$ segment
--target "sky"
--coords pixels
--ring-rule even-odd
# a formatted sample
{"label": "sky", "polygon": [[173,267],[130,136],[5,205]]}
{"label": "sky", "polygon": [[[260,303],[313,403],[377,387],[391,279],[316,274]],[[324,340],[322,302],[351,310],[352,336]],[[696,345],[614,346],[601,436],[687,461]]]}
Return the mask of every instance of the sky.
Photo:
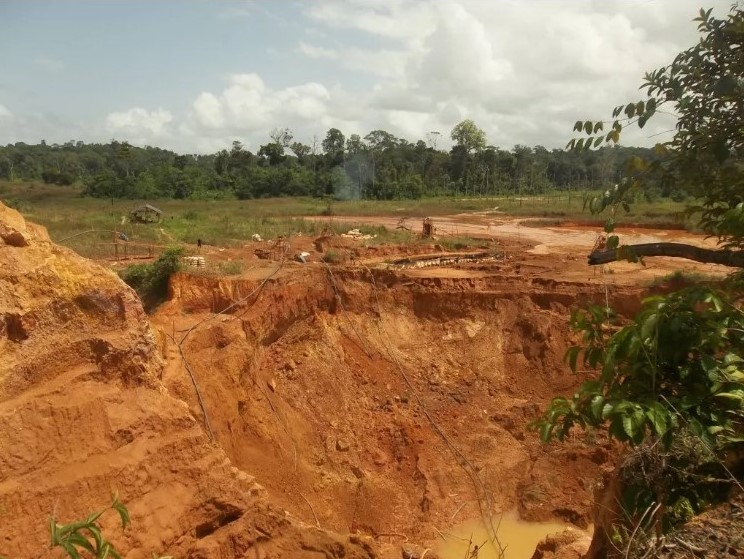
{"label": "sky", "polygon": [[[697,42],[695,18],[703,0],[237,0],[128,0],[124,1],[4,0],[0,2],[0,143],[106,142],[112,139],[172,149],[182,153],[212,153],[238,140],[253,152],[266,143],[273,128],[290,128],[296,140],[309,144],[322,141],[329,127],[339,128],[346,136],[382,129],[413,142],[422,139],[446,150],[452,126],[469,117],[486,132],[489,144],[508,149],[517,144],[561,148],[571,137],[575,120],[608,119],[614,106],[644,98],[639,90],[644,73],[671,62],[677,53]],[[675,122],[672,115],[659,115],[642,130],[622,136],[624,145],[650,145],[670,134]],[[733,0],[704,0],[717,16],[724,16]]]}

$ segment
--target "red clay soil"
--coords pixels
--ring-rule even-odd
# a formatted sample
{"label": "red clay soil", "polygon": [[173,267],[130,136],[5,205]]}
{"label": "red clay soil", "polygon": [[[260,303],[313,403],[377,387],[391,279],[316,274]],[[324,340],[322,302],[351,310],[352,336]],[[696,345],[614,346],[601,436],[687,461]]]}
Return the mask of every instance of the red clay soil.
{"label": "red clay soil", "polygon": [[329,533],[298,521],[270,502],[253,477],[233,465],[224,451],[211,440],[183,402],[169,393],[161,382],[163,362],[139,300],[113,273],[51,243],[44,229],[27,225],[18,213],[0,205],[0,354],[0,553],[11,558],[48,556],[48,517],[52,513],[62,522],[80,519],[110,503],[110,494],[116,490],[131,512],[133,527],[121,535],[112,519],[104,522],[105,531],[128,559],[150,557],[153,552],[188,558],[276,557],[344,557],[367,558],[377,556],[372,540]]}
{"label": "red clay soil", "polygon": [[[603,272],[586,269],[584,236],[578,248],[555,230],[522,237],[518,224],[503,224],[500,234],[480,225],[495,260],[404,270],[383,263],[395,256],[442,252],[441,245],[368,247],[330,238],[317,247],[309,238],[293,238],[288,257],[301,250],[312,253],[309,264],[260,260],[254,254],[257,243],[226,251],[205,247],[202,254],[212,263],[236,259],[248,264],[240,275],[222,278],[214,273],[179,273],[171,280],[171,298],[148,321],[135,294],[110,272],[51,243],[43,230],[26,225],[17,213],[0,205],[0,333],[0,497],[0,555],[34,557],[45,550],[47,514],[71,521],[103,506],[115,489],[132,512],[134,528],[112,539],[133,559],[160,552],[179,557],[399,557],[401,543],[431,544],[445,531],[462,522],[516,508],[526,520],[562,519],[584,528],[591,522],[592,494],[610,450],[580,437],[561,445],[542,445],[528,425],[555,394],[570,394],[584,378],[571,374],[561,358],[573,340],[566,321],[571,309],[588,301],[609,302],[622,313],[638,309],[642,290],[637,283],[672,269],[663,259],[643,273],[628,264],[614,264]],[[328,267],[319,261],[319,249],[341,251],[343,265]]]}
{"label": "red clay soil", "polygon": [[[162,380],[172,394],[188,402],[194,416],[204,417],[172,336],[179,342],[200,390],[207,416],[218,442],[235,464],[252,474],[268,490],[271,499],[297,517],[343,533],[353,531],[386,541],[434,542],[441,531],[467,519],[517,508],[524,520],[562,519],[586,528],[590,521],[592,491],[608,452],[584,440],[544,447],[528,426],[554,394],[569,393],[583,380],[569,372],[561,358],[572,339],[566,321],[571,308],[586,301],[604,302],[606,288],[600,283],[560,281],[544,273],[556,260],[524,253],[524,245],[498,245],[500,258],[492,262],[401,271],[359,258],[350,265],[329,269],[321,263],[286,263],[265,284],[254,276],[228,279],[178,274],[172,282],[172,299],[153,316],[169,361]],[[609,285],[608,295],[617,308],[631,313],[639,306],[639,290]],[[274,262],[261,268],[264,278],[279,266]]]}

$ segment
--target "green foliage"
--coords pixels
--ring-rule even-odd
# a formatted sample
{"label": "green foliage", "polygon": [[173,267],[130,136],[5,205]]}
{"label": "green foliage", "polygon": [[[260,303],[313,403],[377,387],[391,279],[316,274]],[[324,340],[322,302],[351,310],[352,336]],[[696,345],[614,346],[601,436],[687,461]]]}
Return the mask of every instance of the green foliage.
{"label": "green foliage", "polygon": [[78,559],[82,556],[91,556],[97,559],[105,559],[109,557],[120,559],[121,556],[111,543],[107,540],[102,532],[99,520],[107,510],[113,510],[118,513],[121,521],[122,528],[126,528],[131,523],[127,509],[115,495],[112,503],[107,509],[90,515],[85,520],[59,525],[54,517],[50,517],[50,547],[60,547],[70,559]]}
{"label": "green foliage", "polygon": [[[594,307],[572,314],[572,326],[584,335],[581,344],[569,349],[565,357],[572,369],[588,369],[595,374],[570,398],[556,397],[536,425],[545,441],[555,437],[562,441],[574,427],[593,428],[606,427],[610,437],[629,444],[633,450],[619,471],[623,486],[623,508],[637,527],[664,530],[691,517],[723,487],[734,480],[724,465],[725,449],[744,443],[744,317],[742,306],[742,273],[734,274],[719,288],[696,286],[644,301],[643,308],[631,322],[621,327],[608,309]],[[605,228],[608,249],[617,251],[617,257],[638,261],[631,247],[623,247],[614,231],[620,209],[628,212],[636,193],[672,191],[678,200],[693,195],[697,204],[690,206],[704,231],[717,237],[724,250],[744,250],[744,113],[740,110],[744,91],[744,59],[740,56],[744,37],[744,11],[734,6],[726,19],[711,18],[711,11],[702,11],[697,19],[702,37],[695,46],[679,54],[670,65],[647,74],[643,86],[649,99],[615,107],[611,129],[604,133],[604,122],[576,121],[574,131],[587,136],[571,140],[568,147],[577,152],[587,152],[607,142],[617,144],[624,126],[637,124],[641,129],[666,103],[679,118],[672,140],[655,146],[653,158],[634,157],[628,158],[621,181],[598,197],[586,198],[585,205],[593,214],[610,210]]]}
{"label": "green foliage", "polygon": [[332,249],[327,251],[323,254],[321,258],[323,262],[330,264],[336,264],[341,263],[343,259],[341,254],[337,251]]}
{"label": "green foliage", "polygon": [[[435,140],[411,142],[382,130],[374,130],[363,138],[354,134],[347,139],[340,130],[331,129],[322,143],[324,151],[292,140],[292,133],[285,128],[271,131],[271,140],[254,154],[237,141],[229,148],[210,155],[180,155],[170,151],[151,147],[142,148],[115,141],[105,144],[68,143],[31,145],[19,143],[0,147],[0,177],[10,181],[44,181],[50,184],[76,184],[86,196],[108,199],[148,200],[169,198],[183,200],[257,199],[266,197],[335,195],[339,198],[396,200],[435,196],[521,196],[559,190],[571,191],[604,188],[616,182],[621,169],[631,157],[654,158],[652,150],[637,148],[605,147],[596,151],[571,152],[519,145],[508,151],[487,145],[485,132],[472,121],[463,121],[452,129],[455,145],[449,153],[438,149]],[[680,191],[660,189],[662,197],[686,195]]]}
{"label": "green foliage", "polygon": [[697,44],[679,54],[671,64],[646,74],[642,88],[648,96],[647,100],[616,107],[613,112],[612,130],[602,137],[590,136],[603,128],[601,122],[579,121],[574,126],[575,131],[587,134],[587,138],[573,138],[568,145],[571,150],[584,151],[603,144],[619,142],[623,126],[637,125],[641,128],[663,108],[679,116],[672,140],[655,145],[654,156],[631,157],[625,164],[625,177],[617,186],[589,204],[589,209],[594,212],[627,205],[638,189],[666,194],[680,201],[693,197],[687,211],[698,213],[701,229],[719,239],[723,248],[740,250],[744,244],[744,166],[741,161],[744,150],[744,126],[740,100],[744,95],[744,61],[739,48],[744,40],[744,10],[735,6],[724,20],[712,17],[712,10],[701,10],[696,19],[701,38]]}
{"label": "green foliage", "polygon": [[451,138],[458,146],[462,146],[467,153],[482,151],[486,146],[486,133],[481,129],[470,119],[465,119],[454,127],[451,132]]}
{"label": "green foliage", "polygon": [[150,264],[139,264],[131,266],[124,270],[120,274],[123,280],[135,290],[142,300],[146,310],[151,310],[167,298],[169,277],[181,268],[182,248],[170,248],[165,250],[157,260]]}
{"label": "green foliage", "polygon": [[702,510],[704,505],[719,497],[728,475],[722,461],[727,449],[744,443],[744,335],[744,312],[730,294],[708,287],[695,286],[665,296],[646,299],[641,311],[628,325],[618,328],[610,309],[595,306],[575,312],[571,318],[572,326],[582,334],[582,344],[569,348],[565,359],[575,372],[580,368],[595,371],[597,375],[582,385],[571,398],[556,397],[536,425],[544,442],[554,437],[562,442],[575,427],[586,429],[606,428],[610,437],[629,444],[634,450],[626,459],[619,472],[623,485],[623,508],[634,525],[642,522],[642,514],[654,507],[660,507],[659,512],[645,521],[665,531]]}
{"label": "green foliage", "polygon": [[243,262],[239,261],[230,261],[226,262],[221,262],[219,265],[220,275],[238,275],[242,273],[244,266]]}
{"label": "green foliage", "polygon": [[689,430],[713,448],[719,448],[741,440],[744,417],[744,358],[744,313],[726,294],[709,287],[693,287],[666,296],[647,299],[642,310],[630,324],[611,334],[607,321],[607,309],[595,307],[575,312],[571,319],[572,327],[583,334],[583,343],[568,349],[566,360],[575,372],[579,365],[598,372],[597,378],[583,384],[571,399],[557,397],[538,424],[544,441],[555,437],[563,441],[574,426],[597,428],[606,425],[610,436],[636,446],[649,439],[660,440],[667,449],[681,429]]}
{"label": "green foliage", "polygon": [[[106,559],[110,557],[114,559],[120,559],[121,555],[113,545],[104,535],[99,521],[102,516],[109,511],[114,511],[118,514],[123,530],[131,525],[129,513],[125,505],[119,500],[118,495],[114,495],[111,505],[106,509],[92,514],[82,521],[76,521],[66,524],[60,524],[52,515],[49,522],[50,548],[60,548],[65,556],[71,559],[79,559],[83,557],[91,557],[97,559]],[[153,559],[174,559],[169,556],[160,556],[153,554]],[[0,559],[7,559],[9,558],[0,555]]]}

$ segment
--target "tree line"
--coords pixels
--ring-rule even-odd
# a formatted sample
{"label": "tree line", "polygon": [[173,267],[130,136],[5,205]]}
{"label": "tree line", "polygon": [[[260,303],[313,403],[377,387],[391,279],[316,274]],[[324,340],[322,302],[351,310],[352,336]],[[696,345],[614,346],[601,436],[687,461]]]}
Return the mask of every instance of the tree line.
{"label": "tree line", "polygon": [[[41,181],[62,185],[81,184],[84,194],[95,197],[140,199],[177,198],[214,199],[236,197],[241,199],[282,196],[333,196],[339,199],[396,199],[429,196],[514,196],[538,194],[556,190],[604,189],[618,181],[627,162],[637,155],[651,160],[655,156],[649,149],[617,146],[581,151],[517,145],[508,150],[489,145],[484,132],[472,120],[465,120],[454,127],[450,135],[454,144],[449,151],[439,149],[440,133],[433,132],[414,143],[383,130],[375,130],[363,137],[355,133],[347,137],[339,129],[331,128],[322,140],[315,136],[309,144],[295,141],[289,128],[273,129],[268,142],[252,153],[238,140],[231,147],[209,155],[183,154],[151,146],[141,147],[113,140],[106,144],[70,142],[60,145],[14,143],[0,148],[0,179],[15,181]],[[684,198],[684,193],[662,190],[648,194]]]}

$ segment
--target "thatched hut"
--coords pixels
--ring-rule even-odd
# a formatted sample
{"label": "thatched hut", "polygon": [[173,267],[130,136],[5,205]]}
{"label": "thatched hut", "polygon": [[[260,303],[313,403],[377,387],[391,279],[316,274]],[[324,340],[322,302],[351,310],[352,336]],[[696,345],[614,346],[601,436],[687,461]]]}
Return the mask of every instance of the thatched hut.
{"label": "thatched hut", "polygon": [[159,209],[149,204],[145,204],[130,211],[129,217],[132,222],[147,223],[156,223],[160,222],[163,212]]}

